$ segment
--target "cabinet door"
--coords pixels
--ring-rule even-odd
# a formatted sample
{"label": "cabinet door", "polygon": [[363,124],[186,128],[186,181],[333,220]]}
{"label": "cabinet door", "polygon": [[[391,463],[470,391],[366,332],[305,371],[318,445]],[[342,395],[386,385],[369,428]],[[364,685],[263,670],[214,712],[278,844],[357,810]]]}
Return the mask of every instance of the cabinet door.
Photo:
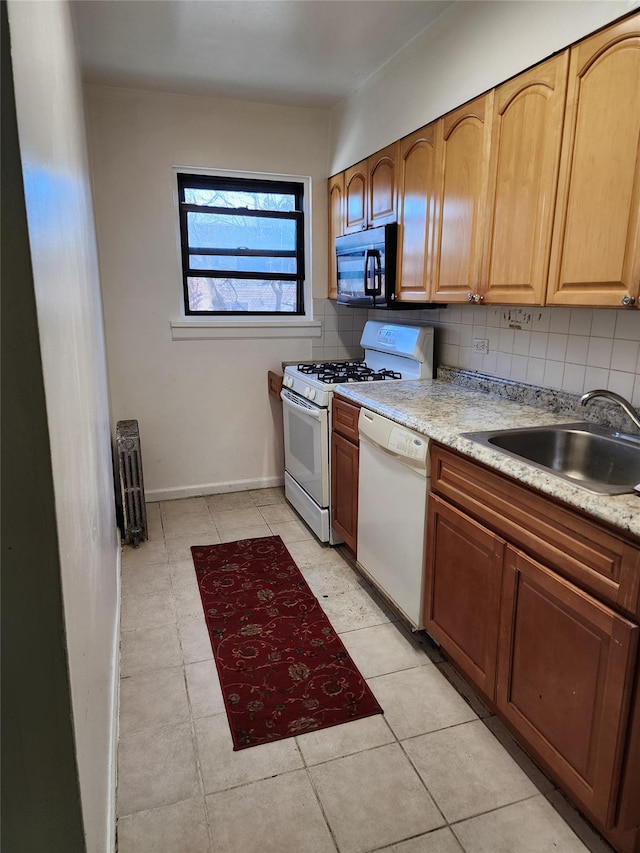
{"label": "cabinet door", "polygon": [[344,190],[344,172],[329,179],[328,191],[329,197],[329,253],[328,262],[329,298],[337,299],[337,270],[335,248],[335,238],[344,234],[345,207]]}
{"label": "cabinet door", "polygon": [[502,569],[505,541],[431,493],[428,500],[427,555],[425,594],[425,628],[441,645],[454,662],[489,699],[493,699],[495,688]]}
{"label": "cabinet door", "polygon": [[640,15],[636,15],[585,40],[571,49],[567,101],[547,300],[547,304],[620,306],[625,298],[638,296],[640,266]]}
{"label": "cabinet door", "polygon": [[352,233],[365,229],[367,225],[368,167],[367,161],[365,160],[345,170],[345,224],[344,233]]}
{"label": "cabinet door", "polygon": [[358,483],[359,461],[359,447],[333,431],[331,443],[332,468],[331,473],[331,521],[334,528],[342,537],[355,556],[357,545]]}
{"label": "cabinet door", "polygon": [[399,167],[399,189],[398,212],[399,234],[396,300],[429,301],[433,239],[433,225],[435,206],[436,148],[436,122],[404,138],[400,144]]}
{"label": "cabinet door", "polygon": [[368,158],[368,223],[369,227],[375,227],[396,221],[397,212],[397,173],[398,143],[396,142]]}
{"label": "cabinet door", "polygon": [[514,78],[497,89],[494,97],[487,214],[485,232],[485,252],[480,290],[486,303],[529,305],[543,305],[545,300],[554,209],[557,185],[569,55],[568,51]]}
{"label": "cabinet door", "polygon": [[516,549],[508,547],[506,559],[501,619],[497,707],[572,796],[606,826],[612,822],[621,768],[628,713],[630,687],[637,646],[638,628],[589,595]]}
{"label": "cabinet door", "polygon": [[450,113],[439,121],[438,158],[439,164],[439,204],[436,249],[436,267],[434,301],[455,302],[468,301],[468,293],[477,293],[480,280],[486,201],[493,91]]}

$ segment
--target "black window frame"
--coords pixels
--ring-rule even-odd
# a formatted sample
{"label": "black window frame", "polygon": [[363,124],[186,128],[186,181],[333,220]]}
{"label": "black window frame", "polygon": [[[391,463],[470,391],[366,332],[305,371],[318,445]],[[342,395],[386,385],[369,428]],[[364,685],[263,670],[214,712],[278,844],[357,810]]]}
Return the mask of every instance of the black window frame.
{"label": "black window frame", "polygon": [[[186,316],[262,316],[283,318],[305,316],[305,231],[304,210],[305,202],[304,183],[296,180],[271,180],[264,178],[247,178],[177,172],[184,308]],[[203,212],[234,216],[241,215],[292,220],[296,222],[296,247],[294,251],[277,251],[263,252],[245,249],[215,249],[189,246],[188,239],[187,216],[188,212]],[[256,279],[257,274],[261,280],[296,281],[296,311],[287,311],[193,310],[189,305],[188,278]],[[292,211],[268,211],[243,208],[216,207],[185,203],[185,192],[187,188],[211,190],[237,190],[246,192],[283,193],[294,195],[296,209]],[[233,270],[212,270],[194,269],[189,266],[189,255],[226,255],[274,257],[296,257],[297,274],[290,273],[244,272]]]}

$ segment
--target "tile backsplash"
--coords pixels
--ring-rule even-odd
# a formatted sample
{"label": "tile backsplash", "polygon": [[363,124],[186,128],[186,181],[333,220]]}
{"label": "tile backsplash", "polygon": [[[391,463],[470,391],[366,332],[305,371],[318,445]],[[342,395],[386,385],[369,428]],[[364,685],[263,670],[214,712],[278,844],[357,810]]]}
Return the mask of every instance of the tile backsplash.
{"label": "tile backsplash", "polygon": [[[312,357],[318,359],[361,357],[359,340],[367,318],[405,322],[420,320],[436,327],[436,366],[444,365],[463,368],[503,378],[580,394],[594,388],[608,388],[640,406],[640,309],[543,308],[463,305],[418,311],[370,311],[348,308],[327,300],[314,300],[315,318],[323,320],[323,337],[314,341]],[[474,342],[483,342],[486,352],[478,351]]]}

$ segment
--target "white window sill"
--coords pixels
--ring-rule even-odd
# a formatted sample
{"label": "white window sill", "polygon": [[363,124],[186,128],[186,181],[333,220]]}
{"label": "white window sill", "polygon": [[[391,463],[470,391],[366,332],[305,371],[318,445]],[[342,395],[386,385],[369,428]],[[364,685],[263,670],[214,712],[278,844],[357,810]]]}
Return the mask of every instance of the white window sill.
{"label": "white window sill", "polygon": [[246,319],[231,318],[204,320],[199,318],[192,320],[171,320],[170,324],[172,340],[232,339],[282,338],[319,338],[322,334],[322,325],[320,320],[309,320],[303,317],[280,320],[252,318]]}

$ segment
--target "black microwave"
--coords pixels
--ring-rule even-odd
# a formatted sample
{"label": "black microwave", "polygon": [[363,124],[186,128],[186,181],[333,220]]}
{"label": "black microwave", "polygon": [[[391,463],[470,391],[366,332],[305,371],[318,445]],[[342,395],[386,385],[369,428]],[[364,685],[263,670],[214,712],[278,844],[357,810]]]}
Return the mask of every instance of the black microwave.
{"label": "black microwave", "polygon": [[337,271],[337,302],[344,305],[367,308],[398,309],[423,308],[425,304],[417,303],[395,302],[396,270],[398,234],[398,225],[393,223],[335,238],[335,248]]}

